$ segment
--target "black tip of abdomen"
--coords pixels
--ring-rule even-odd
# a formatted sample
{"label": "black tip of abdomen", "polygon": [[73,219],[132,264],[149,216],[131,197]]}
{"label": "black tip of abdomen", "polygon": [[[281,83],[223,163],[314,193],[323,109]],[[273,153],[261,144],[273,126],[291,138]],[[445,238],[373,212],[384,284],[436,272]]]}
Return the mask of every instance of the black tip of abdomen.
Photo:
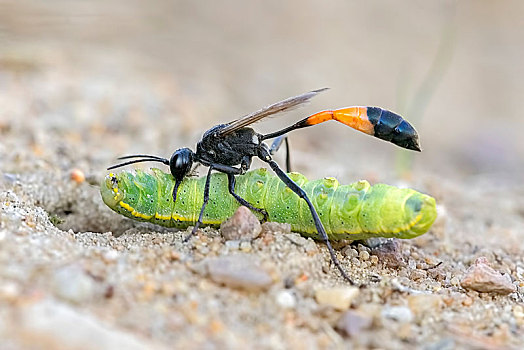
{"label": "black tip of abdomen", "polygon": [[407,121],[403,120],[394,130],[394,136],[392,142],[401,147],[408,149],[417,151],[421,151],[421,150],[418,138],[418,134],[414,128]]}
{"label": "black tip of abdomen", "polygon": [[412,150],[419,151],[421,150],[418,140],[418,135],[415,129],[405,120],[399,115],[390,111],[375,107],[368,107],[368,118],[374,126],[374,136],[383,140],[391,142],[401,147]]}

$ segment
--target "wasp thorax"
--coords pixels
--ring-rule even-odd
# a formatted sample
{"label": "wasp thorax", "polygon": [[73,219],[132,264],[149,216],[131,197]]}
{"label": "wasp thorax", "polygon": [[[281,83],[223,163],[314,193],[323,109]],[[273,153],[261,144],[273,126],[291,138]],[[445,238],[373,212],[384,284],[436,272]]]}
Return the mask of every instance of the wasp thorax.
{"label": "wasp thorax", "polygon": [[194,155],[193,151],[188,148],[182,148],[175,151],[171,157],[169,164],[170,167],[170,171],[174,178],[178,180],[182,180],[190,171],[193,163]]}

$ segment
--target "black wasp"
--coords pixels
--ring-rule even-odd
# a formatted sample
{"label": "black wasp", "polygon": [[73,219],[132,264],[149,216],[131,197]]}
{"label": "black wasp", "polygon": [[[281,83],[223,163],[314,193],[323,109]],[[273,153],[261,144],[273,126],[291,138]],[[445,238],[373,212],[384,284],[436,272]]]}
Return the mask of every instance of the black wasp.
{"label": "black wasp", "polygon": [[[242,175],[250,168],[253,157],[257,157],[268,164],[280,179],[294,192],[307,203],[319,235],[327,246],[332,260],[345,279],[353,284],[339,263],[318,214],[307,195],[280,167],[272,158],[272,154],[278,150],[284,140],[286,144],[286,165],[289,172],[289,147],[286,134],[291,131],[321,123],[330,120],[336,120],[353,128],[411,150],[420,151],[417,131],[398,114],[376,107],[351,107],[322,111],[305,118],[290,126],[278,131],[264,135],[258,133],[248,126],[264,118],[303,104],[327,88],[316,90],[283,100],[226,124],[219,124],[206,131],[197,145],[195,152],[188,148],[180,148],[173,153],[170,159],[149,155],[130,155],[119,158],[132,160],[109,167],[108,170],[135,163],[149,161],[160,162],[168,165],[175,182],[172,201],[176,201],[178,188],[183,179],[190,174],[194,162],[209,167],[204,190],[204,201],[200,211],[199,218],[187,240],[195,233],[202,222],[204,211],[209,199],[209,188],[212,170],[227,174],[229,191],[240,204],[262,214],[267,220],[267,214],[264,209],[255,207],[235,193],[235,175]],[[275,139],[270,147],[263,141]]]}

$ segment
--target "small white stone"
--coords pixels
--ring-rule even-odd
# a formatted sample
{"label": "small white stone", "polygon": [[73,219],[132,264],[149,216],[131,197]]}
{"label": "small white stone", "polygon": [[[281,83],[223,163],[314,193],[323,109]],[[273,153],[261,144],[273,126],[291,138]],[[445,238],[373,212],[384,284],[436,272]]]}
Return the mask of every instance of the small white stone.
{"label": "small white stone", "polygon": [[21,293],[20,289],[18,285],[12,282],[7,282],[1,285],[0,286],[0,300],[11,301],[9,302],[16,300],[16,299],[20,294]]}
{"label": "small white stone", "polygon": [[229,240],[225,242],[225,246],[230,250],[239,250],[240,246],[240,240]]}
{"label": "small white stone", "polygon": [[223,284],[229,287],[243,289],[252,291],[256,291],[268,289],[274,282],[272,275],[262,267],[260,263],[252,255],[246,254],[237,254],[234,255],[212,258],[206,260],[209,276],[214,281]]}
{"label": "small white stone", "polygon": [[246,241],[242,241],[241,240],[239,249],[244,252],[250,252],[252,250],[252,246],[250,242]]}
{"label": "small white stone", "polygon": [[360,259],[364,261],[365,261],[369,260],[370,256],[369,252],[368,252],[364,250],[362,251],[360,251],[359,256]]}
{"label": "small white stone", "polygon": [[119,253],[115,250],[109,250],[103,253],[102,259],[107,263],[114,262],[118,259]]}
{"label": "small white stone", "polygon": [[52,280],[54,291],[59,298],[74,303],[79,304],[92,298],[95,292],[95,283],[93,279],[85,273],[85,271],[79,266],[73,265],[71,266],[67,266],[55,271]]}
{"label": "small white stone", "polygon": [[513,314],[515,318],[520,319],[524,319],[524,307],[521,305],[515,305],[513,308]]}
{"label": "small white stone", "polygon": [[355,287],[339,287],[335,288],[330,288],[320,289],[316,291],[315,296],[317,303],[330,306],[338,310],[347,310],[350,306],[352,302],[359,294],[359,288]]}
{"label": "small white stone", "polygon": [[392,319],[398,321],[402,323],[408,323],[412,321],[413,319],[413,314],[411,310],[407,307],[403,306],[388,306],[383,309],[382,313],[382,317]]}
{"label": "small white stone", "polygon": [[124,331],[90,314],[53,299],[46,299],[38,302],[25,305],[19,309],[20,318],[17,322],[17,330],[31,336],[23,338],[30,345],[26,348],[55,348],[59,347],[65,349],[122,349],[131,350],[159,348],[158,344],[151,342],[135,333]]}
{"label": "small white stone", "polygon": [[281,290],[283,291],[279,291],[276,297],[276,300],[277,304],[284,308],[289,309],[294,308],[296,305],[297,301],[295,296],[291,291],[287,290]]}

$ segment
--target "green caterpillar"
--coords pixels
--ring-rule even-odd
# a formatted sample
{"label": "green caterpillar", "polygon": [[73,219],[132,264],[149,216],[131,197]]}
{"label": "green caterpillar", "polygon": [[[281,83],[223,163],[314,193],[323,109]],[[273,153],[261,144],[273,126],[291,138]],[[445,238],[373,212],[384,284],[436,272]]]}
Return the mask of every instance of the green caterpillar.
{"label": "green caterpillar", "polygon": [[[309,181],[301,174],[294,172],[288,175],[307,193],[319,215],[328,235],[331,240],[349,239],[353,240],[380,237],[414,238],[428,231],[437,216],[435,199],[429,196],[407,188],[402,189],[384,184],[371,185],[364,180],[348,185],[340,185],[335,178],[329,177],[319,180]],[[152,168],[153,175],[139,170],[107,175],[101,185],[101,194],[105,204],[118,213],[136,220],[145,221],[168,227],[185,228],[196,223],[203,201],[205,178],[185,178],[178,189],[176,202],[173,209],[172,192],[175,182],[171,174]],[[277,177],[269,173],[267,169],[261,168],[236,177],[235,192],[255,206],[266,210],[271,221],[291,224],[293,231],[318,239],[319,237],[308,206]],[[203,225],[217,226],[232,215],[240,204],[229,194],[227,175],[215,172],[212,176],[210,187],[210,199],[204,213]]]}

